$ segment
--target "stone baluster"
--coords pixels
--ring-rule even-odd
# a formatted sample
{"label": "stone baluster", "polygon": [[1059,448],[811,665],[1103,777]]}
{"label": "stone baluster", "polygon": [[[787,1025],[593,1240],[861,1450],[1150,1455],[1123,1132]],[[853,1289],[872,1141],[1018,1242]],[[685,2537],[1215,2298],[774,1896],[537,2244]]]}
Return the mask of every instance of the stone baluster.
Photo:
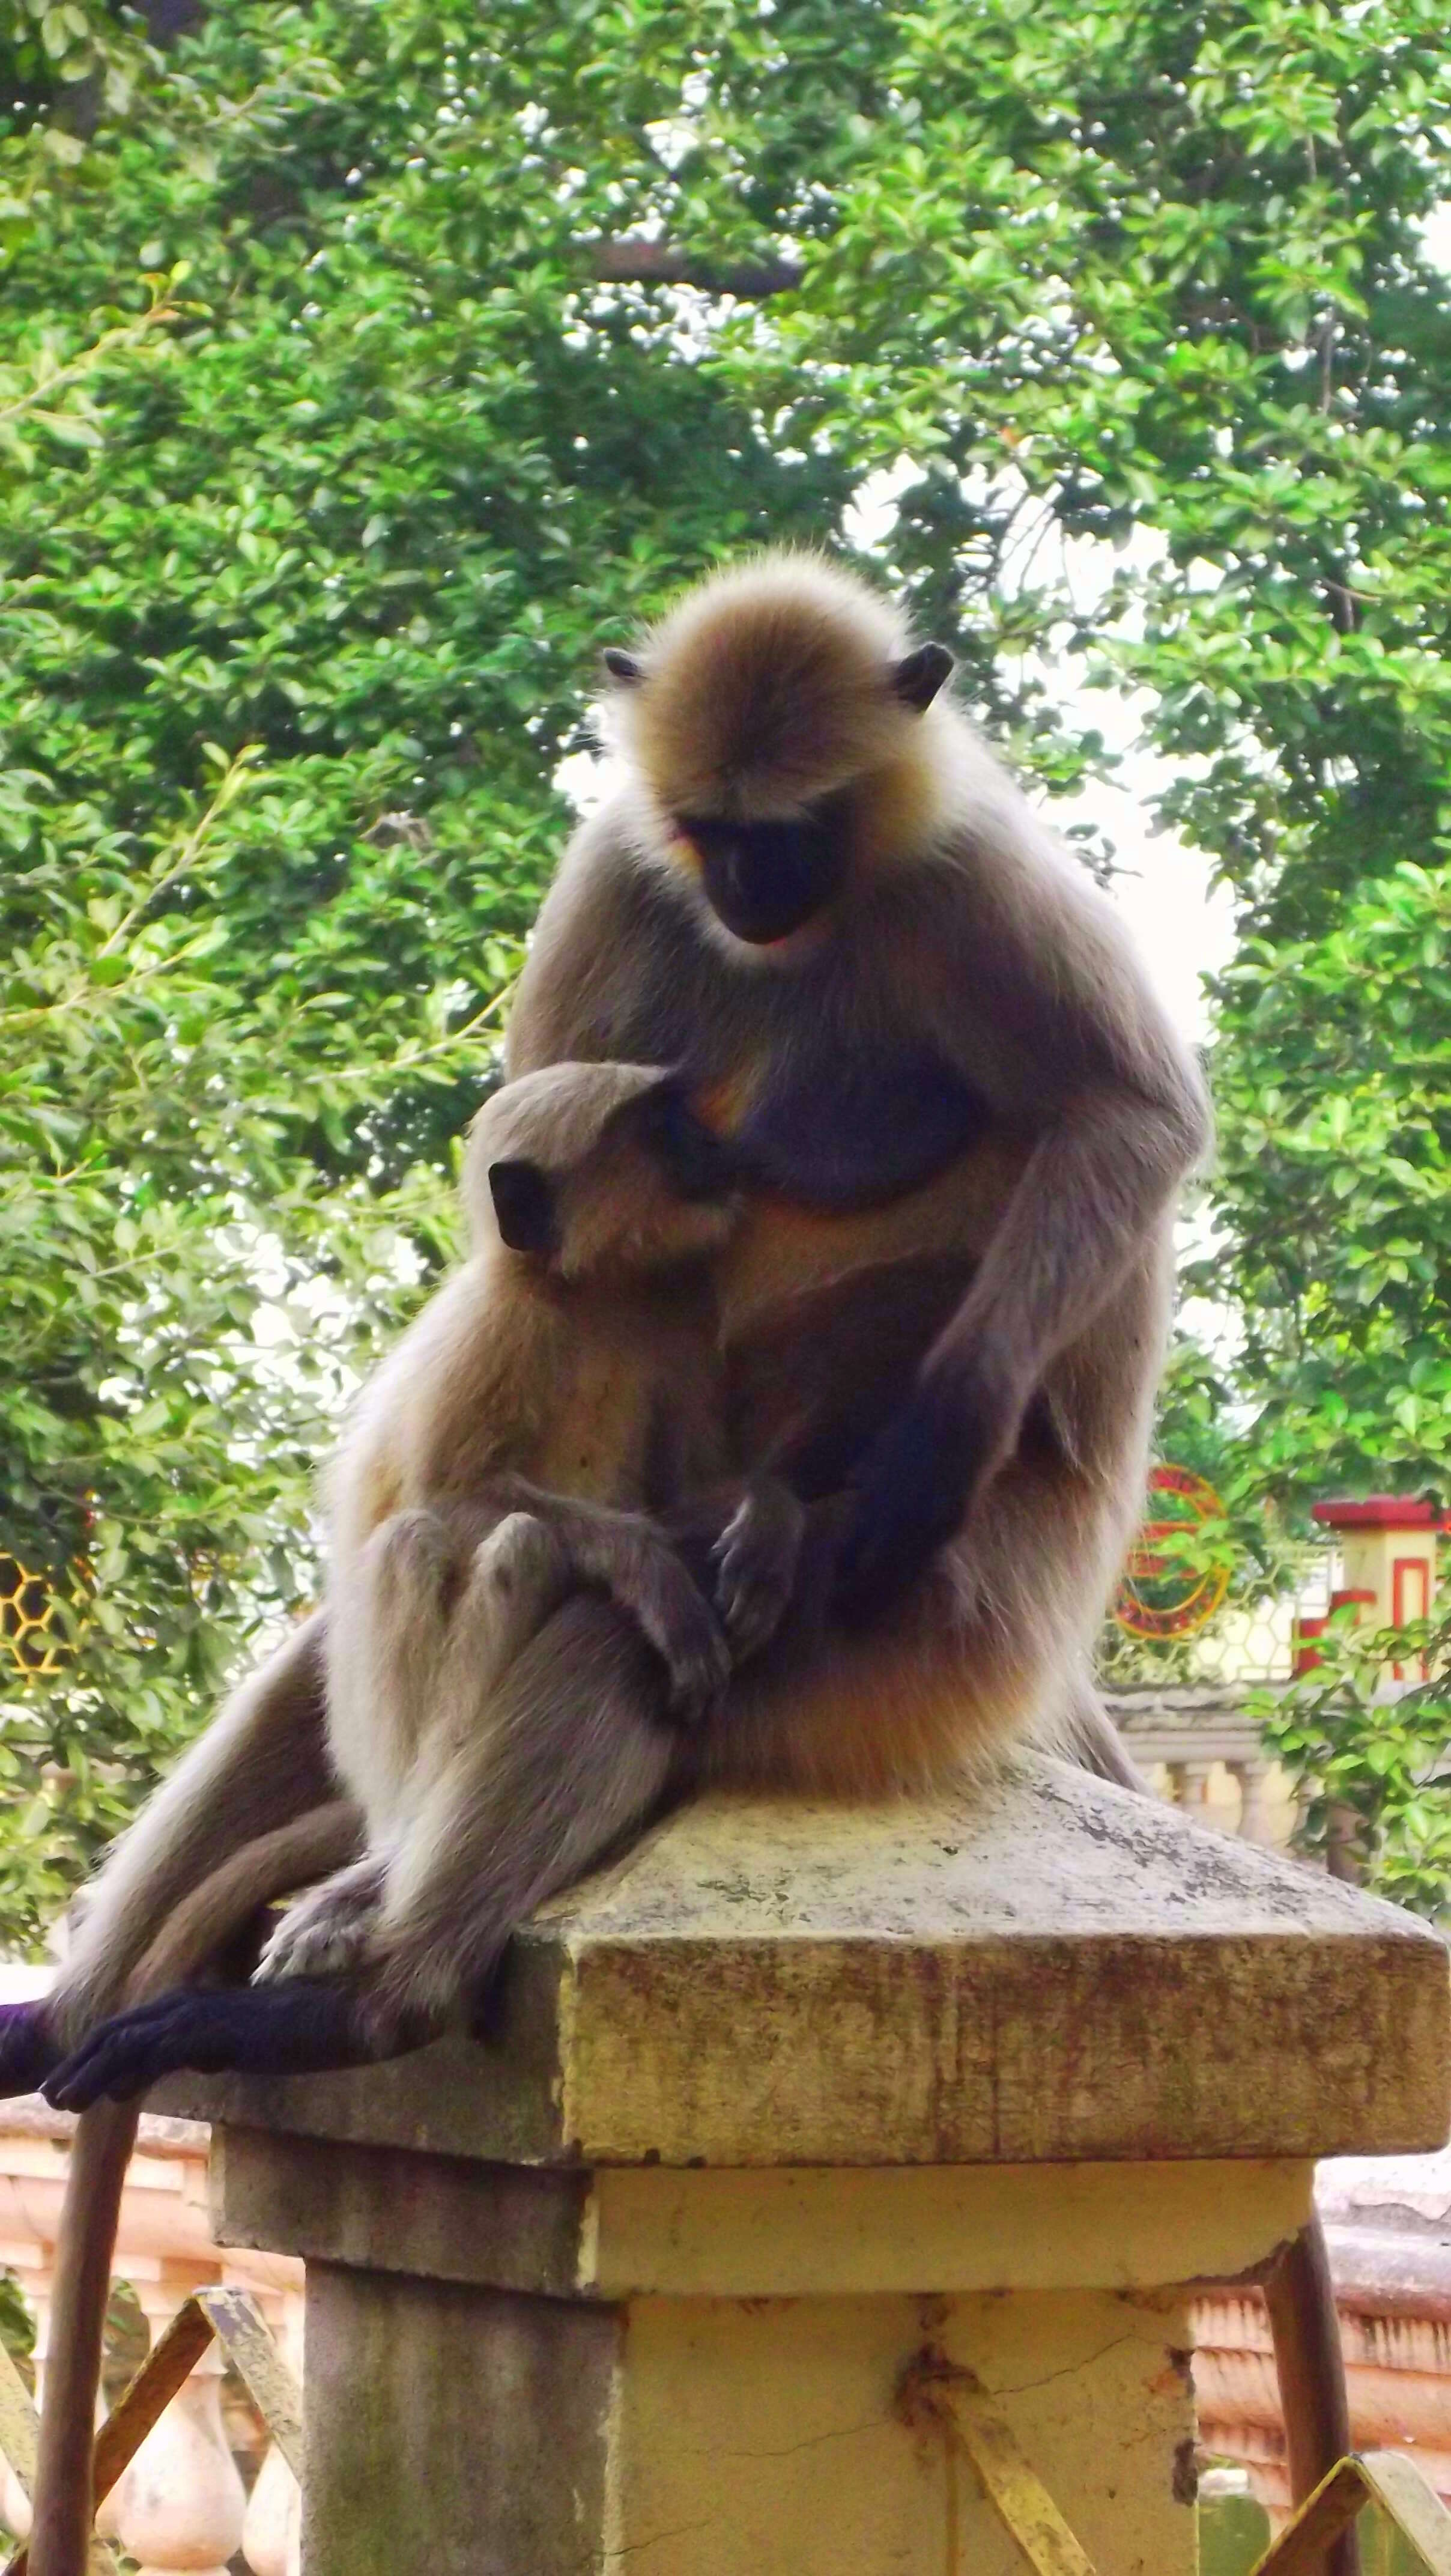
{"label": "stone baluster", "polygon": [[[301,2266],[273,2254],[222,2252],[211,2240],[205,2185],[206,2132],[195,2126],[146,2114],[123,2196],[115,2274],[134,2285],[154,2333],[193,2287],[222,2276],[255,2294],[286,2347],[289,2315],[301,2313]],[[215,2351],[176,2401],[98,2515],[98,2529],[139,2552],[152,2569],[216,2569],[236,2550],[243,2500],[220,2418],[218,2392],[224,2364]],[[36,2323],[41,2401],[54,2252],[73,2123],[36,2100],[0,2105],[0,2265],[14,2275]],[[298,2561],[291,2476],[280,2462],[268,2468],[258,2518],[257,2576],[296,2576]],[[22,2489],[0,2461],[0,2520],[22,2538],[31,2518]],[[21,1999],[35,1990],[31,1971],[0,1968],[0,1999]],[[299,2328],[292,2328],[295,2367]]]}
{"label": "stone baluster", "polygon": [[1202,1815],[1209,1803],[1209,1784],[1213,1763],[1201,1760],[1188,1760],[1178,1766],[1181,1782],[1180,1801],[1188,1813]]}
{"label": "stone baluster", "polygon": [[[41,2260],[18,2261],[15,2248],[0,2245],[0,2260],[15,2279],[35,2324],[34,2354],[36,2403],[42,2405],[51,2321],[51,2288],[53,2272],[53,2247],[29,2248],[32,2258],[39,2249]],[[0,2522],[19,2539],[28,2538],[31,2522],[31,2506],[20,2481],[0,2458]],[[120,2488],[107,2498],[97,2518],[97,2528],[106,2538],[117,2538]],[[105,2419],[105,2401],[98,2397],[96,2420],[98,2425]]]}
{"label": "stone baluster", "polygon": [[1258,1845],[1272,1847],[1276,1839],[1272,1828],[1267,1795],[1269,1764],[1247,1759],[1229,1766],[1240,1790],[1241,1804],[1239,1831],[1243,1838]]}
{"label": "stone baluster", "polygon": [[[246,2499],[244,2487],[227,2443],[220,2412],[220,2385],[226,2359],[214,2343],[164,2412],[131,2463],[120,2490],[117,2524],[123,2546],[138,2563],[140,2576],[171,2576],[171,2571],[190,2571],[190,2576],[227,2576],[227,2564],[241,2544]],[[216,2272],[162,2263],[146,2267],[151,2277],[137,2277],[142,2267],[132,2262],[127,2269],[155,2340],[190,2291]]]}
{"label": "stone baluster", "polygon": [[[297,2480],[275,2443],[269,2447],[249,2499],[242,2537],[242,2551],[253,2576],[301,2576],[301,2500]],[[259,2290],[255,2293],[287,2363],[300,2384],[303,2376],[303,2297],[300,2289],[276,2293]]]}
{"label": "stone baluster", "polygon": [[[48,2329],[51,2271],[50,2249],[0,2242],[0,2262],[12,2275],[34,2322],[37,2355],[42,2357]],[[0,2523],[20,2541],[29,2536],[31,2517],[29,2501],[18,2478],[0,2457]],[[44,2364],[38,2359],[37,2374]]]}

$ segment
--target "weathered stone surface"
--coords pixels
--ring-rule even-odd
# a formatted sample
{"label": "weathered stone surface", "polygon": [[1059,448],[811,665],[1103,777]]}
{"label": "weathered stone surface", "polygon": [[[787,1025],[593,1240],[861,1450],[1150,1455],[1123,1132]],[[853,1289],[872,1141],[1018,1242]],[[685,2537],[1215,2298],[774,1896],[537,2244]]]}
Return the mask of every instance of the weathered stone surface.
{"label": "weathered stone surface", "polygon": [[501,2045],[486,2052],[456,2041],[385,2069],[291,2085],[177,2087],[172,2104],[223,2119],[215,2171],[222,2236],[308,2258],[305,2569],[327,2576],[838,2576],[856,2568],[1008,2576],[1021,2560],[940,2421],[903,2410],[899,2394],[925,2371],[974,2373],[1095,2563],[1116,2576],[1189,2576],[1195,2561],[1186,2281],[1252,2277],[1308,2215],[1313,2156],[1438,2142],[1446,2130],[1451,2008],[1446,1949],[1422,1926],[1333,1882],[1054,1765],[1033,1765],[988,1797],[870,1811],[712,1800],[674,1817],[626,1859],[525,1926],[515,1946]]}
{"label": "weathered stone surface", "polygon": [[302,2534],[303,2565],[316,2576],[585,2576],[602,2571],[607,2445],[621,2335],[617,2311],[463,2290],[441,2283],[310,2265],[307,2284],[305,2465]]}
{"label": "weathered stone surface", "polygon": [[1346,1886],[1056,1764],[1036,1762],[988,1796],[870,1809],[711,1799],[674,1816],[619,1864],[544,1911],[517,1939],[501,2045],[488,2051],[458,2039],[381,2070],[280,2084],[185,2083],[169,2088],[167,2107],[246,2126],[504,2163],[866,2165],[1386,2153],[1439,2145],[1447,2133],[1451,2003],[1446,1946],[1417,1921]]}
{"label": "weathered stone surface", "polygon": [[558,2298],[735,2297],[758,2299],[918,2290],[925,2279],[944,2292],[1155,2288],[1190,2271],[1222,2278],[1248,2273],[1310,2217],[1313,2168],[1309,2163],[1181,2160],[1152,2164],[737,2168],[520,2168],[233,2128],[217,2133],[212,2173],[216,2234],[228,2246]]}

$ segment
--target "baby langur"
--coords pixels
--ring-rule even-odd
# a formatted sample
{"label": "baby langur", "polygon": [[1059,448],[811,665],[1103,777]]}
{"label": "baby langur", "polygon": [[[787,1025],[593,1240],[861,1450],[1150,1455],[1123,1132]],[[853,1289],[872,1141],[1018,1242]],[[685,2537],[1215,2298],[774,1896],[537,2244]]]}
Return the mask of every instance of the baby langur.
{"label": "baby langur", "polygon": [[[257,1974],[280,1988],[268,2035],[268,2068],[350,2063],[420,2041],[485,1984],[518,1920],[656,1808],[686,1763],[682,1734],[703,1721],[733,1670],[770,1640],[790,1596],[804,1512],[772,1478],[728,1488],[713,1264],[739,1217],[739,1156],[701,1126],[674,1080],[642,1067],[559,1065],[505,1087],[475,1120],[462,1175],[473,1250],[369,1384],[334,1474],[327,1630],[327,1728],[333,1770],[364,1813],[366,1849],[282,1921]],[[582,1587],[615,1605],[572,1691],[569,1733],[535,1724],[527,1697],[505,1733],[492,1726],[494,1695],[542,1627]],[[173,2064],[174,2026],[197,2002],[181,1993],[124,2022],[128,2089],[143,2087],[149,2025],[160,2063]],[[46,2086],[61,2107],[82,2107],[108,2088],[113,2043],[104,2028]],[[468,1905],[440,1920],[437,1894],[451,1850],[471,1851]],[[674,1542],[679,1536],[714,1576],[719,1622]],[[228,1998],[212,1992],[205,2009],[225,2023]],[[219,2038],[218,2063],[246,2062]]]}
{"label": "baby langur", "polygon": [[[95,2393],[122,2183],[137,2124],[131,2100],[99,2102],[112,2069],[106,2031],[131,2033],[123,2093],[144,2088],[134,2049],[174,2064],[177,2019],[204,2009],[235,2037],[237,1998],[188,1986],[227,1932],[316,1869],[348,1861],[282,1923],[261,1966],[283,2011],[269,2020],[268,2065],[348,2063],[420,2040],[486,1980],[517,1920],[660,1804],[684,1758],[682,1725],[699,1724],[737,1663],[767,1642],[789,1597],[803,1515],[787,1491],[767,1481],[709,1493],[724,1464],[713,1260],[737,1220],[736,1157],[699,1126],[674,1082],[639,1067],[560,1065],[499,1092],[475,1121],[462,1176],[473,1250],[370,1383],[334,1474],[326,1679],[332,1766],[353,1793],[246,1845],[176,1908],[128,1985],[126,2022],[106,2025],[50,2087],[58,2102],[83,2109],[63,2216],[31,2576],[73,2576],[86,2564]],[[582,1585],[600,1625],[571,1701],[571,1725],[538,1728],[528,1707],[502,1735],[490,1723],[495,1687],[541,1626]],[[716,1589],[721,1625],[663,1532],[638,1514],[686,1499]],[[439,1897],[461,1837],[469,1858],[467,1904]]]}
{"label": "baby langur", "polygon": [[[636,1067],[559,1067],[506,1088],[479,1114],[464,1161],[464,1194],[476,1249],[371,1383],[335,1474],[328,1663],[329,1742],[335,1767],[367,1817],[367,1852],[285,1916],[257,1971],[257,1982],[349,1972],[348,2015],[381,2055],[412,2027],[421,2037],[490,1970],[516,1922],[657,1806],[683,1756],[678,1725],[699,1726],[739,1664],[769,1641],[791,1591],[803,1511],[784,1487],[764,1476],[727,1502],[718,1316],[712,1263],[739,1216],[740,1158],[703,1128],[673,1080]],[[489,1722],[495,1686],[570,1592],[598,1586],[624,1611],[606,1722],[593,1666],[582,1672],[566,1771],[552,1790],[527,1715],[501,1744]],[[497,1805],[497,1848],[481,1851],[470,1922],[441,1945],[420,1938],[441,1859],[482,1799]],[[645,1514],[677,1520],[714,1524],[718,1624],[674,1544]],[[523,1761],[546,1808],[543,1840],[510,1837],[506,1780]],[[594,1770],[593,1796],[581,1799],[581,1772]]]}

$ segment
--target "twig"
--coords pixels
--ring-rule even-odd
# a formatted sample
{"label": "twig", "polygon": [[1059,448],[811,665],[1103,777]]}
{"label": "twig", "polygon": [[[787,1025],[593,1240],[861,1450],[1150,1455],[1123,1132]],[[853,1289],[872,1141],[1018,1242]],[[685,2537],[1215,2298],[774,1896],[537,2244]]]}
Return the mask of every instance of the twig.
{"label": "twig", "polygon": [[802,264],[785,258],[719,262],[678,254],[663,243],[629,236],[590,245],[588,256],[595,275],[601,282],[694,287],[706,293],[755,299],[796,290],[803,280]]}

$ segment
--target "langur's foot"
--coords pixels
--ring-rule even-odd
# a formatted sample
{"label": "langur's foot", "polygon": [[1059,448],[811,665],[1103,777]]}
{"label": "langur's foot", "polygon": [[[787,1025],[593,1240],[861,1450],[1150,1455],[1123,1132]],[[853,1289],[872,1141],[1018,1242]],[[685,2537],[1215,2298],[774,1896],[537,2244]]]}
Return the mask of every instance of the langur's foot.
{"label": "langur's foot", "polygon": [[448,1526],[438,1515],[421,1507],[398,1511],[380,1525],[369,1540],[367,1552],[372,1560],[381,1616],[389,1634],[408,1633],[423,1623],[433,1628],[445,1613],[459,1579],[460,1555]]}
{"label": "langur's foot", "polygon": [[357,1968],[365,1952],[384,1896],[385,1862],[372,1855],[335,1876],[289,1908],[267,1941],[252,1977],[254,1987],[302,1977],[348,1974]]}
{"label": "langur's foot", "polygon": [[557,1536],[539,1516],[524,1509],[507,1513],[474,1551],[471,1582],[492,1592],[501,1610],[515,1610],[538,1625],[547,1617],[568,1584],[568,1563]]}
{"label": "langur's foot", "polygon": [[44,2097],[55,2108],[79,2113],[101,2099],[132,2100],[168,2075],[181,2071],[282,2075],[335,2070],[370,2062],[379,2053],[363,2028],[354,1991],[338,1982],[299,1979],[261,1989],[179,1989],[104,2021],[43,2084]]}
{"label": "langur's foot", "polygon": [[50,2027],[44,2002],[23,2002],[0,2007],[0,2099],[37,2092],[65,2053]]}
{"label": "langur's foot", "polygon": [[508,1513],[474,1550],[466,1584],[454,1611],[450,1639],[450,1668],[476,1699],[531,1640],[559,1605],[569,1588],[571,1573],[568,1557],[556,1533],[533,1513],[523,1510]]}

